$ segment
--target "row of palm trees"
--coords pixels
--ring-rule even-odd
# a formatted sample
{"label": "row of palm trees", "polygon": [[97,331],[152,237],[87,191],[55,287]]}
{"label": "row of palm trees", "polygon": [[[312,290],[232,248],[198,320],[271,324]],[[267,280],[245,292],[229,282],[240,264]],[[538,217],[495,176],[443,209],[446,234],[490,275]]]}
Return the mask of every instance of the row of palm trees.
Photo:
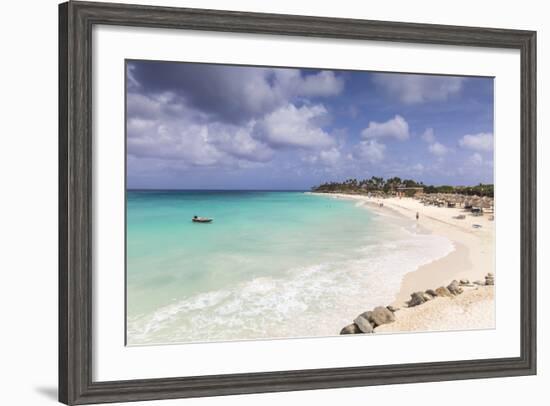
{"label": "row of palm trees", "polygon": [[394,177],[387,179],[380,177],[372,176],[371,178],[360,180],[353,178],[348,179],[342,182],[328,182],[312,188],[312,191],[319,192],[351,192],[378,191],[387,193],[395,190],[399,187],[422,187],[426,186],[422,182],[418,183],[416,181],[409,179],[402,179],[398,177]]}
{"label": "row of palm trees", "polygon": [[490,184],[480,184],[473,186],[456,186],[442,185],[438,186],[430,185],[426,185],[422,182],[418,182],[411,179],[402,179],[399,177],[386,178],[373,176],[371,178],[359,180],[355,178],[349,178],[342,182],[328,182],[312,188],[312,191],[328,193],[364,193],[368,192],[387,193],[393,193],[399,188],[423,188],[424,194],[435,194],[439,193],[486,197],[494,197],[494,185]]}

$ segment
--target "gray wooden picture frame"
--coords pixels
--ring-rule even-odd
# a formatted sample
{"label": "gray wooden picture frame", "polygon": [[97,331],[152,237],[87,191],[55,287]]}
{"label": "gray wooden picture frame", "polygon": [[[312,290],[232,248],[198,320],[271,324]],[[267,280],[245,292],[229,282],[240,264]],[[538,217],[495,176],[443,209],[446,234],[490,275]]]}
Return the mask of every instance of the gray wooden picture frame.
{"label": "gray wooden picture frame", "polygon": [[[528,31],[314,17],[100,3],[68,2],[59,5],[59,401],[68,404],[82,404],[254,393],[481,378],[527,375],[536,374],[536,32]],[[359,367],[300,370],[156,379],[98,382],[92,380],[92,188],[92,27],[96,24],[126,26],[269,34],[398,42],[517,49],[521,55],[521,323],[521,352],[518,358],[485,359]]]}

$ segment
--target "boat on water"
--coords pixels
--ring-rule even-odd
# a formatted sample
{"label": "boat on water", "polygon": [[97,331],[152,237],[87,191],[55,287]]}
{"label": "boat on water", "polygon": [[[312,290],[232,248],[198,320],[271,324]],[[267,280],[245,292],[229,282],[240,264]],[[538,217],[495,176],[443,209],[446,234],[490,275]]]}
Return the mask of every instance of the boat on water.
{"label": "boat on water", "polygon": [[194,216],[192,219],[193,222],[200,223],[209,223],[213,221],[213,219],[211,218],[202,217]]}

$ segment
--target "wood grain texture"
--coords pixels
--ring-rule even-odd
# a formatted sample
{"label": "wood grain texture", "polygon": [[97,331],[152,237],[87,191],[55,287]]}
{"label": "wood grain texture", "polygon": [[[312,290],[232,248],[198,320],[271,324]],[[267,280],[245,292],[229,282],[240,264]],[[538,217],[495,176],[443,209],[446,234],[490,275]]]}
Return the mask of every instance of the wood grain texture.
{"label": "wood grain texture", "polygon": [[58,142],[58,166],[59,170],[58,189],[59,193],[58,208],[58,265],[59,269],[58,286],[59,291],[58,306],[59,313],[58,322],[58,367],[59,373],[58,377],[59,399],[64,402],[68,402],[67,389],[70,385],[68,381],[70,377],[68,373],[71,368],[68,362],[68,347],[69,343],[68,330],[69,307],[68,296],[68,240],[68,207],[67,203],[68,193],[68,164],[67,160],[68,156],[67,144],[68,140],[68,82],[67,78],[68,58],[68,38],[67,3],[59,6],[59,53],[58,57],[59,65],[58,77],[59,83],[58,110],[59,131]]}
{"label": "wood grain texture", "polygon": [[[536,32],[527,31],[327,18],[300,16],[78,2],[60,4],[59,14],[59,312],[59,401],[68,404],[80,404],[300,390],[525,375],[536,374]],[[308,36],[312,37],[519,49],[521,54],[521,351],[520,357],[497,359],[305,370],[106,382],[92,382],[92,213],[91,32],[94,24],[268,34]]]}

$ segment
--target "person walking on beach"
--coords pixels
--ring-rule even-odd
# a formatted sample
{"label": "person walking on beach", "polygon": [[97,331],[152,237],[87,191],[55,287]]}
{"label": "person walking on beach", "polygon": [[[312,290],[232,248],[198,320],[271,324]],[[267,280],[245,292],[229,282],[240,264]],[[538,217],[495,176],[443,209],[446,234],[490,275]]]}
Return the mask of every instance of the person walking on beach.
{"label": "person walking on beach", "polygon": [[416,212],[416,219],[418,222],[419,218],[419,212]]}

